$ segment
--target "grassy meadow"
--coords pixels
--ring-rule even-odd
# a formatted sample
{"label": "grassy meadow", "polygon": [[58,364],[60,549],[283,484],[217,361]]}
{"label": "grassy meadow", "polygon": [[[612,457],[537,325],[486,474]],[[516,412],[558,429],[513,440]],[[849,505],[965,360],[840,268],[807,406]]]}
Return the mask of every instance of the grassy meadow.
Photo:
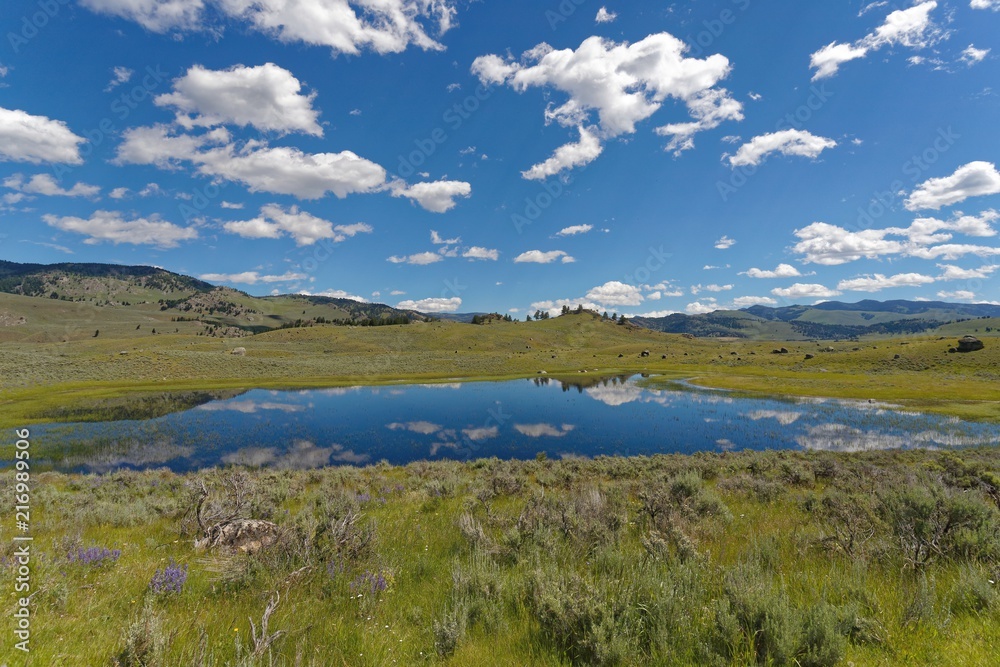
{"label": "grassy meadow", "polygon": [[[996,419],[1000,414],[1000,351],[992,333],[977,333],[987,341],[985,350],[970,354],[947,354],[961,331],[971,332],[980,325],[967,321],[963,330],[949,334],[849,342],[766,342],[735,339],[698,339],[616,324],[583,312],[535,322],[494,322],[481,326],[442,321],[378,327],[317,326],[277,330],[236,339],[198,335],[204,328],[197,322],[171,322],[169,316],[153,310],[101,308],[99,325],[90,305],[0,294],[2,298],[29,301],[20,308],[36,308],[27,325],[0,327],[0,427],[17,427],[46,420],[59,411],[84,417],[89,406],[99,416],[104,403],[149,392],[235,390],[255,387],[282,388],[445,380],[503,379],[544,373],[557,376],[633,372],[687,378],[707,386],[777,394],[902,401],[911,407],[976,419]],[[61,322],[66,332],[60,339],[52,334]],[[244,357],[231,354],[237,346],[247,349]],[[788,354],[771,354],[782,346]]]}
{"label": "grassy meadow", "polygon": [[[849,454],[778,452],[562,460],[442,462],[294,471],[224,469],[177,475],[164,470],[90,475],[41,474],[34,489],[33,633],[30,663],[6,647],[0,662],[37,665],[545,665],[992,665],[1000,651],[1000,464],[991,450]],[[197,516],[248,518],[274,522],[273,541],[261,550],[196,549]],[[13,548],[7,545],[0,566],[11,572]]]}
{"label": "grassy meadow", "polygon": [[[32,650],[28,663],[4,642],[0,664],[152,666],[499,665],[993,665],[1000,648],[1000,467],[994,449],[843,454],[786,451],[563,460],[439,462],[298,470],[222,468],[184,474],[160,470],[89,475],[33,471]],[[202,322],[176,322],[155,307],[118,308],[0,294],[5,309],[29,313],[26,324],[8,321],[0,329],[0,426],[9,430],[40,422],[152,416],[253,387],[284,388],[549,376],[581,380],[617,373],[647,373],[646,382],[683,378],[702,385],[769,394],[870,398],[976,420],[1000,417],[1000,345],[971,321],[923,336],[831,342],[700,339],[615,324],[583,312],[536,322],[491,322],[483,327],[444,321],[373,327],[319,325],[231,338],[207,336]],[[222,526],[263,526],[263,538],[195,548]],[[987,348],[972,354],[947,353],[965,332],[982,336]],[[0,568],[14,577],[13,544],[7,541]],[[13,492],[12,474],[0,486]]]}

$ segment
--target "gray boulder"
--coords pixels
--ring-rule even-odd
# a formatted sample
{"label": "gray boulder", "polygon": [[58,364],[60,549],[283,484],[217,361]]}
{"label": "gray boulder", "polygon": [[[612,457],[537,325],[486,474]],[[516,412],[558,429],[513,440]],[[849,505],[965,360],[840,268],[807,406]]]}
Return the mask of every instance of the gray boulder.
{"label": "gray boulder", "polygon": [[972,352],[984,349],[984,344],[978,338],[971,336],[966,336],[960,339],[959,339],[957,348],[958,352],[965,353]]}

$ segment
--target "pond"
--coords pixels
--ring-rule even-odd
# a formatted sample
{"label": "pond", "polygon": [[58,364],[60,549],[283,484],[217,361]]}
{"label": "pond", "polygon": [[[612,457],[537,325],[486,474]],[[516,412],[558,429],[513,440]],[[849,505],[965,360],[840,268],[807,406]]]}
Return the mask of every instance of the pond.
{"label": "pond", "polygon": [[229,464],[286,468],[309,468],[341,464],[363,465],[384,460],[396,465],[421,460],[493,457],[526,459],[545,452],[548,457],[655,454],[752,449],[801,449],[855,451],[878,449],[963,447],[1000,444],[1000,425],[904,411],[890,405],[827,399],[790,400],[744,396],[676,383],[663,388],[648,387],[639,376],[621,376],[573,382],[544,378],[509,381],[351,387],[294,391],[254,390],[149,419],[41,425],[32,428],[32,439],[46,467],[64,471],[101,472],[121,468],[140,469],[166,467],[178,472]]}

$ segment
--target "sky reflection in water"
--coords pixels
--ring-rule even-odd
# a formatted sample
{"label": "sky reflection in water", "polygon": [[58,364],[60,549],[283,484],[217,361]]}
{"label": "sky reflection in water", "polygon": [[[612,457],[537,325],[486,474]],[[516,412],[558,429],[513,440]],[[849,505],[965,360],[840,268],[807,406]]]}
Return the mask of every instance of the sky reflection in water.
{"label": "sky reflection in water", "polygon": [[182,471],[227,464],[299,469],[341,464],[361,465],[386,460],[395,465],[422,459],[530,458],[543,451],[550,457],[643,454],[750,449],[805,449],[847,451],[896,448],[989,445],[1000,443],[1000,425],[965,422],[954,418],[899,411],[888,406],[863,402],[814,399],[799,401],[751,398],[687,387],[666,390],[639,387],[638,378],[616,377],[585,386],[544,378],[503,382],[339,388],[299,391],[252,390],[234,398],[214,401],[186,411],[142,421],[42,425],[33,429],[34,441],[41,444],[55,469],[98,472],[121,468],[166,468]]}

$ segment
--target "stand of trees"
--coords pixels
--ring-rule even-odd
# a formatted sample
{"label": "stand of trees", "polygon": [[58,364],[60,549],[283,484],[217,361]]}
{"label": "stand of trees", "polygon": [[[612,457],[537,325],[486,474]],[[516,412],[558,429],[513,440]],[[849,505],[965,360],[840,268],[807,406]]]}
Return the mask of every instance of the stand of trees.
{"label": "stand of trees", "polygon": [[508,314],[504,315],[500,315],[499,313],[492,313],[484,315],[474,315],[472,319],[471,323],[477,325],[482,325],[487,324],[493,321],[513,322],[514,318]]}

